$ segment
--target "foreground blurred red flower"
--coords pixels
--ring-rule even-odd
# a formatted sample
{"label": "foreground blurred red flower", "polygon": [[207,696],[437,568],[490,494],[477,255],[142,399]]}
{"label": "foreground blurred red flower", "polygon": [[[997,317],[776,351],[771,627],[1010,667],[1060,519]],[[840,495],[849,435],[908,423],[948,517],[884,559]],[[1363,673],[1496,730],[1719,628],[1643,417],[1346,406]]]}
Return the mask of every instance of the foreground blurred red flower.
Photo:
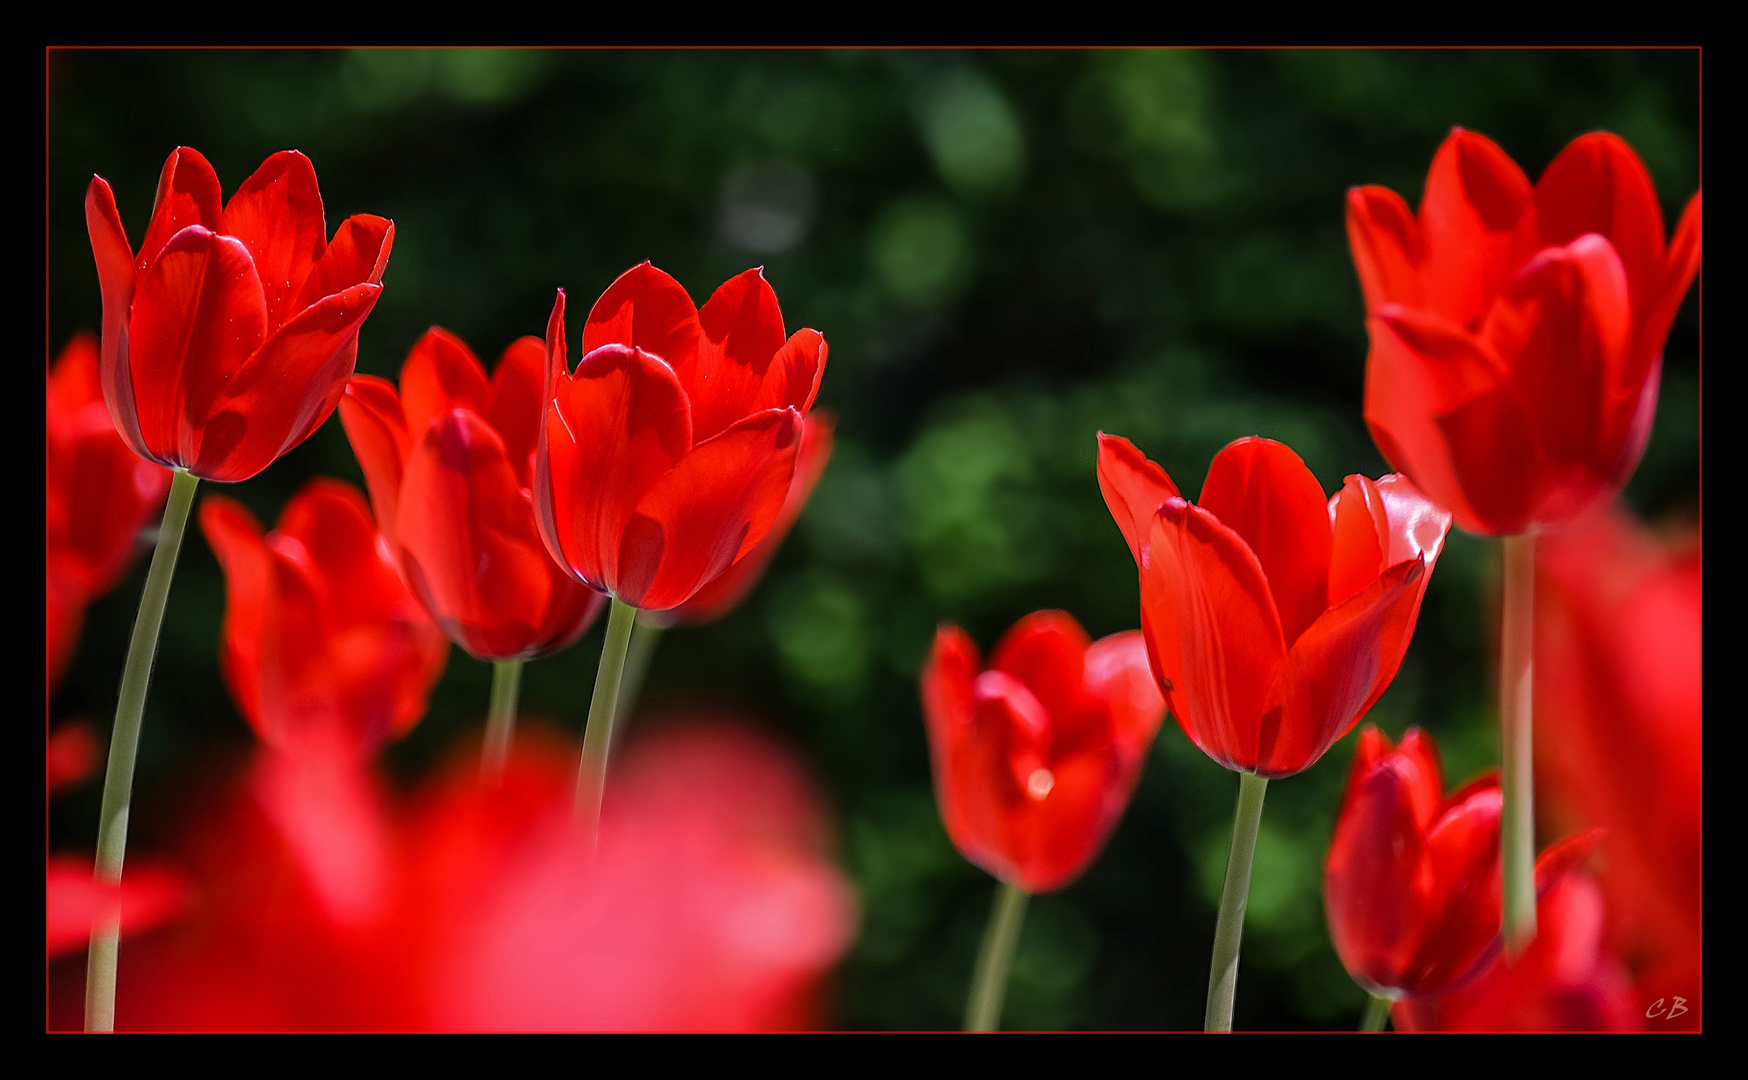
{"label": "foreground blurred red flower", "polygon": [[1511,535],[1559,524],[1621,488],[1642,455],[1655,409],[1664,343],[1674,316],[1699,266],[1701,202],[1696,192],[1666,248],[1662,213],[1652,183],[1631,147],[1615,135],[1593,132],[1569,143],[1534,187],[1501,148],[1481,135],[1456,128],[1434,157],[1418,216],[1393,191],[1371,185],[1348,194],[1348,232],[1366,303],[1371,341],[1365,400],[1366,421],[1383,455],[1472,533]]}
{"label": "foreground blurred red flower", "polygon": [[428,695],[447,661],[448,643],[401,581],[386,543],[379,538],[362,495],[347,483],[319,478],[307,484],[285,507],[275,531],[265,536],[250,513],[229,498],[209,497],[200,507],[200,525],[225,571],[228,597],[220,664],[236,702],[259,736],[277,750],[304,758],[342,761],[363,758],[384,741],[404,733],[423,716]]}
{"label": "foreground blurred red flower", "polygon": [[1224,767],[1272,779],[1294,774],[1312,765],[1370,709],[1395,676],[1411,638],[1425,590],[1449,526],[1451,516],[1432,504],[1404,476],[1348,477],[1341,491],[1327,500],[1316,479],[1292,450],[1271,440],[1245,437],[1224,448],[1211,464],[1198,504],[1185,500],[1165,472],[1126,440],[1100,434],[1098,468],[1101,491],[1140,568],[1142,625],[1152,669],[1180,726],[1195,745]]}
{"label": "foreground blurred red flower", "polygon": [[1702,572],[1698,541],[1672,543],[1653,537],[1616,509],[1590,516],[1546,538],[1537,551],[1535,671],[1538,807],[1557,832],[1596,826],[1606,830],[1599,883],[1607,900],[1610,944],[1621,953],[1645,1001],[1683,996],[1687,1012],[1657,1021],[1659,1029],[1701,1026]]}
{"label": "foreground blurred red flower", "polygon": [[48,673],[51,684],[70,656],[85,604],[109,590],[124,572],[135,550],[140,531],[161,511],[170,485],[170,471],[137,457],[116,433],[103,399],[99,373],[97,338],[83,331],[71,340],[48,372],[46,401],[46,569],[48,605]]}
{"label": "foreground blurred red flower", "polygon": [[786,339],[777,300],[759,269],[747,271],[721,286],[700,311],[674,279],[645,263],[626,272],[596,301],[583,330],[581,360],[573,373],[568,366],[562,289],[548,325],[545,412],[537,447],[534,492],[541,534],[549,550],[573,576],[633,607],[662,611],[682,604],[753,549],[774,526],[791,491],[804,416],[816,398],[828,351],[822,336],[807,328]]}
{"label": "foreground blurred red flower", "polygon": [[218,177],[202,154],[183,146],[172,152],[162,171],[149,225],[137,253],[129,244],[110,186],[94,176],[86,196],[86,217],[103,298],[102,390],[116,429],[138,455],[206,479],[235,482],[254,476],[313,432],[334,410],[355,363],[358,330],[376,302],[394,231],[392,221],[362,214],[344,220],[330,242],[314,169],[300,152],[275,153],[222,205]]}
{"label": "foreground blurred red flower", "polygon": [[386,379],[354,375],[339,406],[342,423],[365,472],[379,528],[395,552],[407,583],[448,636],[475,656],[487,660],[527,659],[563,649],[583,633],[605,605],[604,596],[573,580],[549,556],[536,529],[531,484],[540,413],[545,348],[539,339],[525,336],[506,349],[489,383],[480,362],[460,338],[433,326],[414,347],[402,368],[400,393]]}
{"label": "foreground blurred red flower", "polygon": [[1351,976],[1373,995],[1392,998],[1437,992],[1459,982],[1483,962],[1498,940],[1501,915],[1499,844],[1500,792],[1497,777],[1489,775],[1442,799],[1442,775],[1435,743],[1420,729],[1410,729],[1396,749],[1376,726],[1362,731],[1325,866],[1325,902],[1332,940]]}
{"label": "foreground blurred red flower", "polygon": [[1148,670],[1144,643],[1134,630],[1092,642],[1070,615],[1044,610],[1023,618],[1003,637],[984,671],[974,642],[956,626],[942,625],[922,677],[922,696],[938,802],[949,835],[965,857],[999,879],[1032,894],[1062,888],[1079,876],[1102,848],[1126,808],[1163,715],[1164,704]]}

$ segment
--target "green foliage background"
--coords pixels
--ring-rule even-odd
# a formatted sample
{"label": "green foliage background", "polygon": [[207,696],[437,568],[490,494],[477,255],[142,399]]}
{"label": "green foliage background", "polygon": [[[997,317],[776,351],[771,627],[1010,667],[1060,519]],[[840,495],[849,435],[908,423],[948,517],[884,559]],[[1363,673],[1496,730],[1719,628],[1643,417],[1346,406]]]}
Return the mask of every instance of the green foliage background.
{"label": "green foliage background", "polygon": [[[791,327],[818,327],[832,344],[820,405],[838,414],[838,450],[812,503],[760,589],[727,620],[663,637],[638,722],[689,707],[754,718],[796,749],[814,770],[838,823],[842,861],[863,899],[862,933],[831,984],[835,1021],[846,1027],[956,1027],[992,885],[948,843],[934,806],[915,678],[937,622],[959,622],[987,649],[1023,613],[1061,606],[1098,636],[1138,625],[1136,574],[1094,482],[1095,431],[1126,434],[1192,492],[1221,445],[1257,433],[1291,444],[1332,492],[1345,474],[1386,472],[1359,414],[1367,338],[1342,224],[1346,188],[1383,182],[1416,201],[1433,151],[1453,124],[1493,136],[1534,176],[1571,137],[1600,127],[1622,133],[1646,160],[1671,223],[1699,181],[1697,51],[834,51],[365,51],[52,51],[48,59],[48,354],[101,317],[81,198],[94,171],[112,183],[131,235],[141,235],[163,157],[179,143],[206,153],[229,193],[272,151],[295,146],[315,161],[331,226],[355,211],[392,216],[398,232],[382,299],[360,338],[359,370],[393,377],[418,334],[440,322],[490,361],[516,336],[541,333],[558,285],[584,309],[622,270],[646,258],[678,277],[700,302],[727,276],[762,263]],[[1126,820],[1082,881],[1033,903],[1013,973],[1007,1027],[1198,1028],[1236,782],[1166,723]],[[1364,1002],[1327,943],[1319,876],[1353,736],[1306,774],[1271,785],[1255,867],[1237,1012],[1238,1026],[1352,1028]],[[169,843],[155,803],[244,753],[250,739],[217,674],[223,583],[214,557],[191,531],[168,612],[145,729],[133,827],[135,852]],[[1401,674],[1370,717],[1393,735],[1419,723],[1440,739],[1452,783],[1494,764],[1487,608],[1496,590],[1495,544],[1453,534]],[[1669,341],[1657,428],[1627,497],[1647,517],[1692,517],[1698,498],[1698,319],[1690,298]],[[145,563],[90,611],[78,656],[49,711],[108,723]],[[490,667],[456,649],[424,723],[386,758],[408,784],[484,717]],[[309,476],[362,477],[336,420],[259,478],[227,490],[267,522]],[[577,733],[586,712],[601,629],[526,671],[523,709]],[[52,847],[88,851],[95,832],[96,784],[54,807]]]}

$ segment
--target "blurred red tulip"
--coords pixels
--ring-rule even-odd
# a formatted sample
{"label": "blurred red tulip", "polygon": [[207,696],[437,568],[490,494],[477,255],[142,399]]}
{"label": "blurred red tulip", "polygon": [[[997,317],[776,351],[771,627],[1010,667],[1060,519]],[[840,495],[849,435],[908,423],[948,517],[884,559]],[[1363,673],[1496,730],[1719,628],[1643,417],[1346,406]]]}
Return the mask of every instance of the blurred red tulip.
{"label": "blurred red tulip", "polygon": [[1450,524],[1450,515],[1431,503],[1403,476],[1348,476],[1342,490],[1329,499],[1302,461],[1283,444],[1260,438],[1239,439],[1215,456],[1197,505],[1185,500],[1164,471],[1124,439],[1099,434],[1100,489],[1140,568],[1142,623],[1150,662],[1173,715],[1194,744],[1224,767],[1271,779],[1291,775],[1309,767],[1362,718],[1394,678],[1409,643],[1428,581]]}
{"label": "blurred red tulip", "polygon": [[145,860],[132,860],[119,887],[102,885],[94,878],[92,856],[51,855],[47,858],[46,881],[46,956],[51,958],[83,951],[91,939],[93,921],[106,906],[119,903],[123,936],[131,937],[167,922],[183,912],[189,900],[188,884],[182,874],[168,867]]}
{"label": "blurred red tulip", "polygon": [[1422,730],[1410,729],[1396,749],[1377,727],[1364,728],[1338,816],[1325,868],[1325,904],[1332,940],[1351,976],[1372,995],[1393,998],[1443,991],[1473,972],[1497,945],[1502,911],[1499,830],[1501,799],[1497,776],[1488,775],[1444,799],[1437,745]]}
{"label": "blurred red tulip", "polygon": [[1534,186],[1496,143],[1459,127],[1446,140],[1433,159],[1418,217],[1394,191],[1374,186],[1353,189],[1348,196],[1347,233],[1365,297],[1371,341],[1365,400],[1366,423],[1383,455],[1472,533],[1511,535],[1559,524],[1618,491],[1637,465],[1653,422],[1665,338],[1700,262],[1701,196],[1693,195],[1667,248],[1660,202],[1641,162],[1624,140],[1607,133],[1586,134],[1567,145]]}
{"label": "blurred red tulip", "polygon": [[922,697],[938,801],[948,834],[964,856],[999,879],[1031,893],[1060,889],[1075,880],[1097,856],[1126,808],[1163,715],[1164,703],[1149,672],[1141,633],[1129,630],[1093,643],[1069,614],[1044,610],[1023,618],[1002,639],[984,671],[975,644],[958,627],[942,625],[922,677]]}
{"label": "blurred red tulip", "polygon": [[626,272],[597,301],[583,330],[581,360],[573,373],[568,366],[562,289],[548,325],[545,412],[538,441],[534,489],[540,532],[550,552],[578,579],[635,607],[657,611],[677,607],[752,551],[774,526],[790,493],[805,415],[815,401],[828,352],[818,332],[802,328],[786,341],[777,299],[759,269],[750,270],[722,285],[700,311],[674,279],[645,263]]}
{"label": "blurred red tulip", "polygon": [[1610,943],[1618,950],[1646,1001],[1681,996],[1686,1011],[1658,1020],[1659,1030],[1701,1025],[1702,573],[1699,543],[1659,541],[1616,509],[1588,516],[1538,543],[1535,675],[1538,809],[1560,831],[1593,826],[1606,830],[1599,883],[1607,900]]}
{"label": "blurred red tulip", "polygon": [[207,479],[236,482],[254,476],[310,435],[333,412],[356,362],[358,331],[376,301],[394,233],[392,221],[366,214],[346,219],[329,242],[316,176],[308,159],[294,150],[274,154],[222,205],[218,177],[202,154],[183,146],[172,152],[162,171],[149,225],[137,253],[129,243],[109,184],[94,176],[86,196],[86,218],[103,296],[101,385],[115,428],[138,455]]}
{"label": "blurred red tulip", "polygon": [[351,762],[368,755],[383,741],[403,734],[423,716],[429,693],[447,662],[448,643],[401,581],[387,544],[379,538],[362,495],[348,484],[321,478],[308,483],[287,505],[274,532],[264,537],[254,518],[241,505],[219,496],[206,499],[200,507],[200,525],[225,571],[228,597],[220,664],[236,702],[259,736],[274,749],[303,758]]}
{"label": "blurred red tulip", "polygon": [[390,382],[373,376],[353,375],[339,408],[342,423],[363,468],[381,532],[393,548],[407,583],[450,639],[483,660],[528,659],[563,649],[581,636],[606,604],[603,595],[571,579],[549,556],[537,531],[530,485],[541,411],[544,347],[539,339],[525,336],[506,349],[490,382],[472,351],[457,337],[434,326],[415,345],[402,369],[400,393]]}
{"label": "blurred red tulip", "polygon": [[104,750],[88,722],[81,720],[71,720],[61,724],[48,735],[46,750],[47,791],[51,795],[64,788],[84,780],[95,770]]}

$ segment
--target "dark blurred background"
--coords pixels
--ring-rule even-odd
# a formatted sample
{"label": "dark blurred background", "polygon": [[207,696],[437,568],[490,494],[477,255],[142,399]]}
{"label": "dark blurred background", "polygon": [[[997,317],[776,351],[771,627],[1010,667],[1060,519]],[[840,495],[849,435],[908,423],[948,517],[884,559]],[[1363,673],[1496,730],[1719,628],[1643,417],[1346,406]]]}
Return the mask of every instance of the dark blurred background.
{"label": "dark blurred background", "polygon": [[[863,899],[862,933],[830,987],[842,1027],[957,1027],[994,884],[955,853],[934,810],[916,674],[938,621],[963,624],[985,649],[1027,611],[1060,606],[1098,637],[1138,625],[1136,572],[1095,484],[1095,431],[1127,435],[1193,493],[1220,446],[1251,433],[1286,441],[1332,492],[1345,474],[1387,472],[1360,418],[1366,336],[1342,221],[1347,187],[1382,182],[1416,203],[1434,149],[1454,124],[1491,135],[1534,177],[1570,138],[1596,128],[1618,131],[1642,154],[1671,224],[1698,183],[1698,52],[654,51],[51,51],[48,62],[48,353],[101,318],[81,205],[93,172],[112,183],[130,236],[142,235],[162,160],[179,143],[207,154],[229,194],[272,151],[297,147],[316,164],[330,227],[356,211],[392,216],[398,231],[381,301],[361,334],[358,370],[393,377],[420,332],[437,322],[466,339],[489,365],[515,336],[541,333],[558,285],[583,309],[625,268],[649,258],[702,300],[732,273],[763,264],[791,328],[815,326],[832,345],[819,403],[839,416],[837,452],[807,511],[758,592],[723,622],[663,636],[634,728],[662,712],[700,707],[756,719],[807,759],[836,815],[843,863]],[[1166,722],[1126,820],[1085,878],[1032,904],[1012,975],[1005,1027],[1200,1028],[1214,918],[1238,783]],[[1320,870],[1354,736],[1306,773],[1271,786],[1257,853],[1236,1019],[1239,1027],[1352,1028],[1365,1000],[1336,960],[1323,923]],[[170,840],[153,802],[245,751],[251,740],[217,673],[224,582],[206,542],[191,529],[170,602],[145,723],[130,850],[147,853]],[[1498,545],[1453,533],[1401,673],[1369,717],[1394,736],[1416,723],[1437,735],[1452,784],[1497,763],[1488,655]],[[1669,340],[1655,431],[1626,499],[1652,520],[1695,519],[1698,505],[1698,320],[1690,297]],[[109,725],[145,559],[95,605],[50,713]],[[408,785],[483,720],[491,669],[456,649],[423,724],[386,754],[389,768]],[[260,477],[224,490],[268,523],[310,476],[362,478],[337,419]],[[600,645],[599,627],[570,651],[526,668],[522,712],[581,733]],[[99,791],[95,782],[55,805],[49,839],[56,850],[91,850]]]}

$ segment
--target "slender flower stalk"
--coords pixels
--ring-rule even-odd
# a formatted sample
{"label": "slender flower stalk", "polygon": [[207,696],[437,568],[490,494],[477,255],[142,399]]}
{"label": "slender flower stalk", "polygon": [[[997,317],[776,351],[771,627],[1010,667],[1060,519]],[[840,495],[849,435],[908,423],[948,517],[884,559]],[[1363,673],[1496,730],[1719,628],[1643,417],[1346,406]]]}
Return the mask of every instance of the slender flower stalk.
{"label": "slender flower stalk", "polygon": [[481,775],[484,780],[495,783],[501,780],[512,744],[523,661],[519,659],[494,661],[490,706],[481,761]]}
{"label": "slender flower stalk", "polygon": [[592,846],[597,843],[608,756],[629,644],[637,613],[633,606],[614,597],[611,604],[608,624],[585,730],[576,788],[575,812]]}
{"label": "slender flower stalk", "polygon": [[1531,533],[1504,537],[1504,569],[1500,691],[1501,695],[1502,789],[1501,845],[1503,882],[1503,929],[1507,949],[1514,954],[1522,951],[1536,936],[1536,918],[1532,715],[1535,540]]}
{"label": "slender flower stalk", "polygon": [[1386,998],[1374,995],[1370,998],[1359,1030],[1363,1032],[1379,1032],[1383,1031],[1390,1017],[1391,1002]]}
{"label": "slender flower stalk", "polygon": [[1204,1030],[1223,1032],[1231,1031],[1242,932],[1255,848],[1268,780],[1251,773],[1240,773],[1240,789],[1230,850],[1216,926]]}
{"label": "slender flower stalk", "polygon": [[[177,469],[173,480],[126,658],[110,746],[101,805],[95,871],[97,883],[111,889],[118,888],[122,879],[132,785],[144,707],[165,606],[199,478]],[[113,1031],[120,930],[120,908],[112,907],[94,922],[88,956],[85,1022],[87,1031]]]}
{"label": "slender flower stalk", "polygon": [[998,1030],[1001,1012],[1013,956],[1023,923],[1029,894],[1024,890],[1008,882],[999,882],[990,918],[977,958],[964,1026],[966,1031],[991,1032]]}

